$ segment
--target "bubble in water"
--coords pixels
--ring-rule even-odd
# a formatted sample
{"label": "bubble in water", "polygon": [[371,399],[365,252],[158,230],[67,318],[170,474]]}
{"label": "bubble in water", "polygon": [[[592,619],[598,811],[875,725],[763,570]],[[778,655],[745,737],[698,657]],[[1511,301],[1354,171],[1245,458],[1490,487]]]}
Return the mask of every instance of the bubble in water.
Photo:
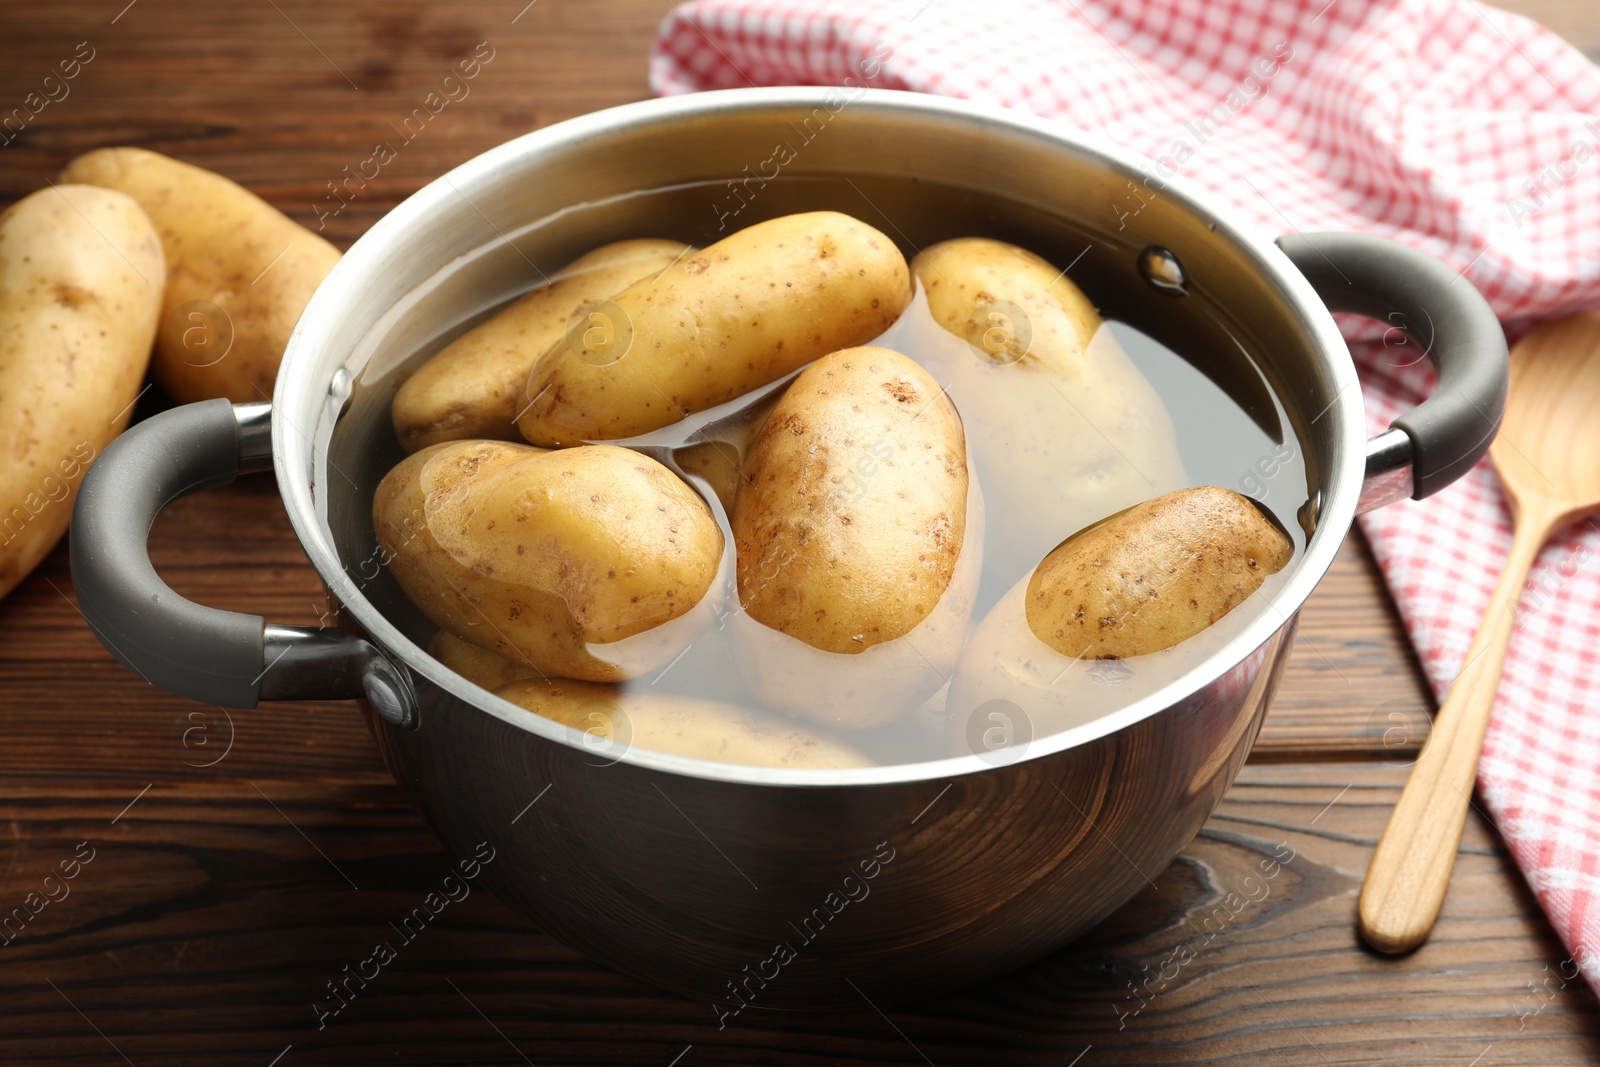
{"label": "bubble in water", "polygon": [[1087,669],[1088,676],[1097,683],[1104,685],[1119,685],[1131,678],[1134,672],[1131,666],[1121,659],[1097,659],[1092,662]]}
{"label": "bubble in water", "polygon": [[1188,291],[1187,277],[1181,263],[1171,251],[1162,247],[1151,245],[1139,252],[1138,265],[1140,273],[1153,288],[1172,296],[1185,296]]}

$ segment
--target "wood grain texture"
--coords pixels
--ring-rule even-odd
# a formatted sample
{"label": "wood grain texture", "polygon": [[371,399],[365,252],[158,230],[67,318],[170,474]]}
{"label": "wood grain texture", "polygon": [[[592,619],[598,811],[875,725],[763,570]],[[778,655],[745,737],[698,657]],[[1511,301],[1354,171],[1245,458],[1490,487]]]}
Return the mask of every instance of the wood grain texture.
{"label": "wood grain texture", "polygon": [[[1597,1012],[1492,829],[1470,815],[1454,886],[1433,939],[1414,955],[1382,960],[1357,946],[1353,916],[1361,872],[1426,729],[1431,700],[1364,543],[1354,534],[1307,607],[1289,670],[1246,773],[1197,842],[1147,891],[1072,950],[965,994],[883,1015],[746,1016],[719,1033],[707,1008],[654,992],[576,957],[481,891],[449,907],[322,1032],[310,1004],[444,878],[450,860],[391,783],[354,708],[336,703],[274,704],[230,716],[161,694],[128,673],[97,644],[74,609],[64,545],[0,607],[0,827],[0,922],[87,840],[96,857],[0,954],[0,1063],[307,1063],[756,1063],[1057,1064],[1256,1062],[1276,1064],[1562,1064],[1600,1061]],[[410,191],[490,146],[547,123],[646,95],[644,56],[669,0],[409,2],[205,4],[195,0],[0,2],[0,114],[14,106],[85,39],[97,52],[70,89],[0,152],[0,203],[37,189],[76,152],[106,144],[137,143],[223,172],[314,228],[328,183],[365,158],[479,40],[497,49],[465,100],[450,105],[338,214],[326,218],[324,233],[344,247]],[[322,610],[320,583],[293,540],[270,477],[181,500],[158,521],[151,542],[157,566],[178,591],[207,603],[313,626]],[[1592,55],[1600,54],[1600,9],[1587,0],[1524,0],[1514,6],[1546,18]],[[1296,857],[1267,883],[1259,865],[1283,843]]]}
{"label": "wood grain texture", "polygon": [[[1536,912],[1517,873],[1480,817],[1470,820],[1452,893],[1433,939],[1417,954],[1389,961],[1358,949],[1352,919],[1362,868],[1404,774],[1378,764],[1250,767],[1197,841],[1142,894],[1073,948],[978,989],[881,1016],[871,1006],[832,1015],[743,1012],[720,1032],[709,1006],[654,992],[573,955],[481,891],[448,905],[408,943],[392,927],[441,885],[451,863],[390,787],[263,779],[153,788],[124,811],[138,789],[10,790],[0,812],[15,835],[0,882],[0,906],[15,906],[85,840],[95,851],[59,902],[47,904],[2,953],[0,1061],[33,1064],[116,1063],[114,1047],[139,1067],[196,1062],[266,1064],[290,1045],[282,1064],[361,1063],[666,1065],[691,1045],[682,1064],[1043,1064],[1114,1063],[1441,1064],[1578,1064],[1600,1058],[1600,1024],[1590,995]],[[398,953],[321,1031],[312,1005],[337,1006],[326,988],[383,940]]]}

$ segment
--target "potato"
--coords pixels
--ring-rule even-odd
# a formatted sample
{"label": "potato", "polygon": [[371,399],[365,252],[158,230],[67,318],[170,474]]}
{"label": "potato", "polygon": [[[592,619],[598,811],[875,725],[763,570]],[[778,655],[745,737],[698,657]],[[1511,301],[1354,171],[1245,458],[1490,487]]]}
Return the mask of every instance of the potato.
{"label": "potato", "polygon": [[523,404],[524,387],[534,363],[549,347],[567,339],[570,318],[586,306],[604,301],[632,283],[660,272],[682,255],[690,246],[668,240],[640,239],[607,244],[575,260],[544,283],[433,355],[401,385],[392,403],[392,421],[399,440],[408,451],[449,440],[481,438],[521,440],[514,420]]}
{"label": "potato", "polygon": [[27,196],[0,215],[0,452],[6,459],[0,467],[0,597],[6,594],[39,563],[67,527],[76,491],[91,460],[126,426],[141,386],[160,312],[165,266],[157,230],[132,199],[120,193],[78,185],[59,185]]}
{"label": "potato", "polygon": [[286,342],[313,292],[340,257],[337,249],[237,184],[211,172],[138,148],[95,149],[70,162],[60,180],[112,188],[135,198],[157,227],[166,258],[167,278],[160,325],[151,366],[153,379],[174,399],[182,403],[222,397],[238,402],[270,400]]}
{"label": "potato", "polygon": [[931,316],[945,332],[943,337],[913,336],[906,341],[949,393],[963,417],[989,508],[1005,519],[990,530],[992,563],[986,581],[1003,589],[1029,570],[1066,536],[1124,508],[1187,484],[1171,420],[1159,397],[1107,329],[1085,295],[1052,264],[1020,248],[990,239],[962,238],[930,246],[915,259],[912,268],[924,288]]}
{"label": "potato", "polygon": [[827,769],[874,766],[872,761],[846,743],[782,718],[731,705],[652,690],[638,691],[571,681],[520,681],[501,688],[496,694],[530,711],[585,733],[584,743],[601,758],[613,761],[632,747],[705,760],[766,767]]}
{"label": "potato", "polygon": [[529,664],[510,659],[457,637],[446,630],[439,630],[428,645],[428,653],[446,667],[482,688],[493,691],[516,681],[545,677]]}
{"label": "potato", "polygon": [[969,472],[961,420],[934,380],[912,360],[888,349],[865,347],[833,352],[803,372],[786,391],[751,446],[730,520],[736,551],[736,586],[743,613],[735,616],[730,638],[747,685],[766,703],[831,725],[865,729],[897,719],[939,689],[959,655],[982,558],[982,514]]}
{"label": "potato", "polygon": [[700,423],[689,439],[694,443],[677,446],[672,453],[676,468],[696,485],[702,481],[718,499],[726,514],[731,515],[738,486],[745,481],[745,460],[756,437],[787,389],[787,384],[781,384],[754,395],[759,398],[743,397],[726,416]]}
{"label": "potato", "polygon": [[373,518],[378,541],[399,585],[431,620],[458,637],[548,675],[606,682],[636,676],[670,661],[708,624],[720,599],[723,537],[707,505],[672,472],[641,454],[605,445],[554,452],[500,441],[447,442],[414,453],[385,476],[374,495]]}
{"label": "potato", "polygon": [[738,486],[742,482],[743,452],[736,444],[724,441],[704,441],[677,449],[673,455],[678,469],[691,478],[701,478],[721,503],[725,512],[731,512]]}
{"label": "potato", "polygon": [[1054,650],[1077,658],[1110,659],[1149,654],[1169,648],[1215,623],[1257,589],[1267,576],[1281,570],[1292,554],[1292,543],[1253,503],[1229,489],[1206,486],[1171,493],[1137,506],[1061,545],[1040,564],[1029,581],[1025,612],[1031,631]]}
{"label": "potato", "polygon": [[[974,750],[993,713],[998,729],[1009,729],[1019,719],[1034,738],[1086,722],[1147,694],[1210,654],[1230,633],[1209,629],[1289,562],[1293,548],[1288,538],[1249,501],[1230,490],[1207,486],[1171,493],[1132,508],[1064,542],[1001,599],[977,627],[958,663],[947,706],[955,751]],[[1096,661],[1126,659],[1133,664],[1101,664]]]}
{"label": "potato", "polygon": [[572,350],[563,339],[543,353],[528,379],[518,428],[528,441],[548,446],[628,438],[664,427],[769,383],[829,352],[873,339],[890,326],[909,303],[911,292],[906,261],[889,237],[849,216],[825,211],[787,216],[755,224],[681,260],[655,278],[638,281],[613,298],[615,321],[605,350]]}

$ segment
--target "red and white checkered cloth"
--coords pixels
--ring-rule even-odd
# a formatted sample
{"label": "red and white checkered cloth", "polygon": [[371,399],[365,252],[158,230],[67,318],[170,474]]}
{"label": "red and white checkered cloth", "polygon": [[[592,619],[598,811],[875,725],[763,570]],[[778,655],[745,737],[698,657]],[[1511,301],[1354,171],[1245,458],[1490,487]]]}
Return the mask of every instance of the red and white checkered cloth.
{"label": "red and white checkered cloth", "polygon": [[[1446,260],[1484,292],[1514,338],[1537,320],[1600,305],[1600,71],[1561,38],[1526,19],[1468,0],[976,0],[696,0],[666,18],[650,65],[651,84],[662,95],[753,84],[863,84],[952,95],[1021,109],[1106,136],[1169,166],[1223,198],[1264,237],[1297,231],[1354,230],[1390,236]],[[1478,778],[1483,801],[1571,954],[1549,966],[1570,976],[1574,965],[1600,987],[1600,527],[1582,526],[1547,546],[1534,571],[1514,636]],[[1511,522],[1487,460],[1461,482],[1425,501],[1401,503],[1364,517],[1362,523],[1435,691],[1442,699],[1462,662],[1508,550]],[[1374,341],[1371,327],[1349,319],[1374,433],[1427,392],[1432,372]]]}

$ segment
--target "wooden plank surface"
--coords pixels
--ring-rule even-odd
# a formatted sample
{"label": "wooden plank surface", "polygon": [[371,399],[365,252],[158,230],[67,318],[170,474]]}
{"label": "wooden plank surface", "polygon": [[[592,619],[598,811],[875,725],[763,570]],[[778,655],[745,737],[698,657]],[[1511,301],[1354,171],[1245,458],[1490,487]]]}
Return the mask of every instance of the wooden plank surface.
{"label": "wooden plank surface", "polygon": [[668,1064],[687,1049],[681,1064],[1054,1064],[1130,1063],[1426,1064],[1586,1064],[1600,1059],[1600,1032],[1591,998],[1482,819],[1470,822],[1453,891],[1433,940],[1404,960],[1379,959],[1356,946],[1352,922],[1359,877],[1404,773],[1381,765],[1346,763],[1249,767],[1198,840],[1141,895],[1069,951],[964,993],[879,1014],[872,1006],[834,1014],[745,1012],[719,1032],[711,1007],[647,989],[574,955],[481,891],[449,906],[322,1030],[312,1004],[334,1004],[325,985],[367,954],[446,874],[450,862],[389,786],[219,777],[208,788],[162,783],[154,788],[7,790],[0,821],[13,829],[4,902],[36,887],[63,860],[88,853],[64,900],[46,905],[6,952],[0,975],[0,1063],[116,1063],[114,1048],[139,1067],[198,1062],[264,1064],[292,1045],[282,1064],[403,1063]]}
{"label": "wooden plank surface", "polygon": [[[0,1062],[11,1063],[356,1063],[815,1063],[1116,1063],[1543,1064],[1600,1062],[1600,1018],[1492,829],[1474,815],[1439,933],[1415,956],[1384,961],[1355,944],[1353,902],[1368,853],[1426,728],[1430,698],[1365,545],[1354,534],[1307,608],[1288,673],[1246,773],[1200,838],[1151,888],[1081,944],[1012,976],[935,1003],[831,1017],[747,1015],[719,1033],[707,1008],[641,987],[571,954],[483,892],[453,907],[333,1024],[318,1032],[310,1003],[443,873],[448,858],[391,784],[353,707],[336,703],[280,704],[231,715],[168,697],[129,674],[92,639],[73,604],[64,546],[0,606],[0,824],[10,831],[0,872],[0,910],[18,905],[84,840],[96,850],[70,889],[0,950]],[[423,182],[500,141],[546,123],[647,95],[643,59],[668,0],[313,4],[299,0],[219,5],[180,0],[32,3],[0,0],[0,112],[87,40],[96,56],[22,135],[0,149],[0,204],[35,190],[76,152],[108,143],[139,143],[224,172],[314,227],[329,182],[358,162],[481,40],[496,50],[466,99],[450,105],[324,229],[343,246]],[[186,596],[289,624],[317,624],[322,589],[291,535],[269,476],[178,502],[155,526],[151,549],[160,571]],[[1527,0],[1515,6],[1545,18],[1591,54],[1600,54],[1600,9],[1589,0]],[[1296,856],[1271,883],[1244,880],[1282,844]],[[1228,893],[1250,895],[1267,894],[1230,911]]]}

